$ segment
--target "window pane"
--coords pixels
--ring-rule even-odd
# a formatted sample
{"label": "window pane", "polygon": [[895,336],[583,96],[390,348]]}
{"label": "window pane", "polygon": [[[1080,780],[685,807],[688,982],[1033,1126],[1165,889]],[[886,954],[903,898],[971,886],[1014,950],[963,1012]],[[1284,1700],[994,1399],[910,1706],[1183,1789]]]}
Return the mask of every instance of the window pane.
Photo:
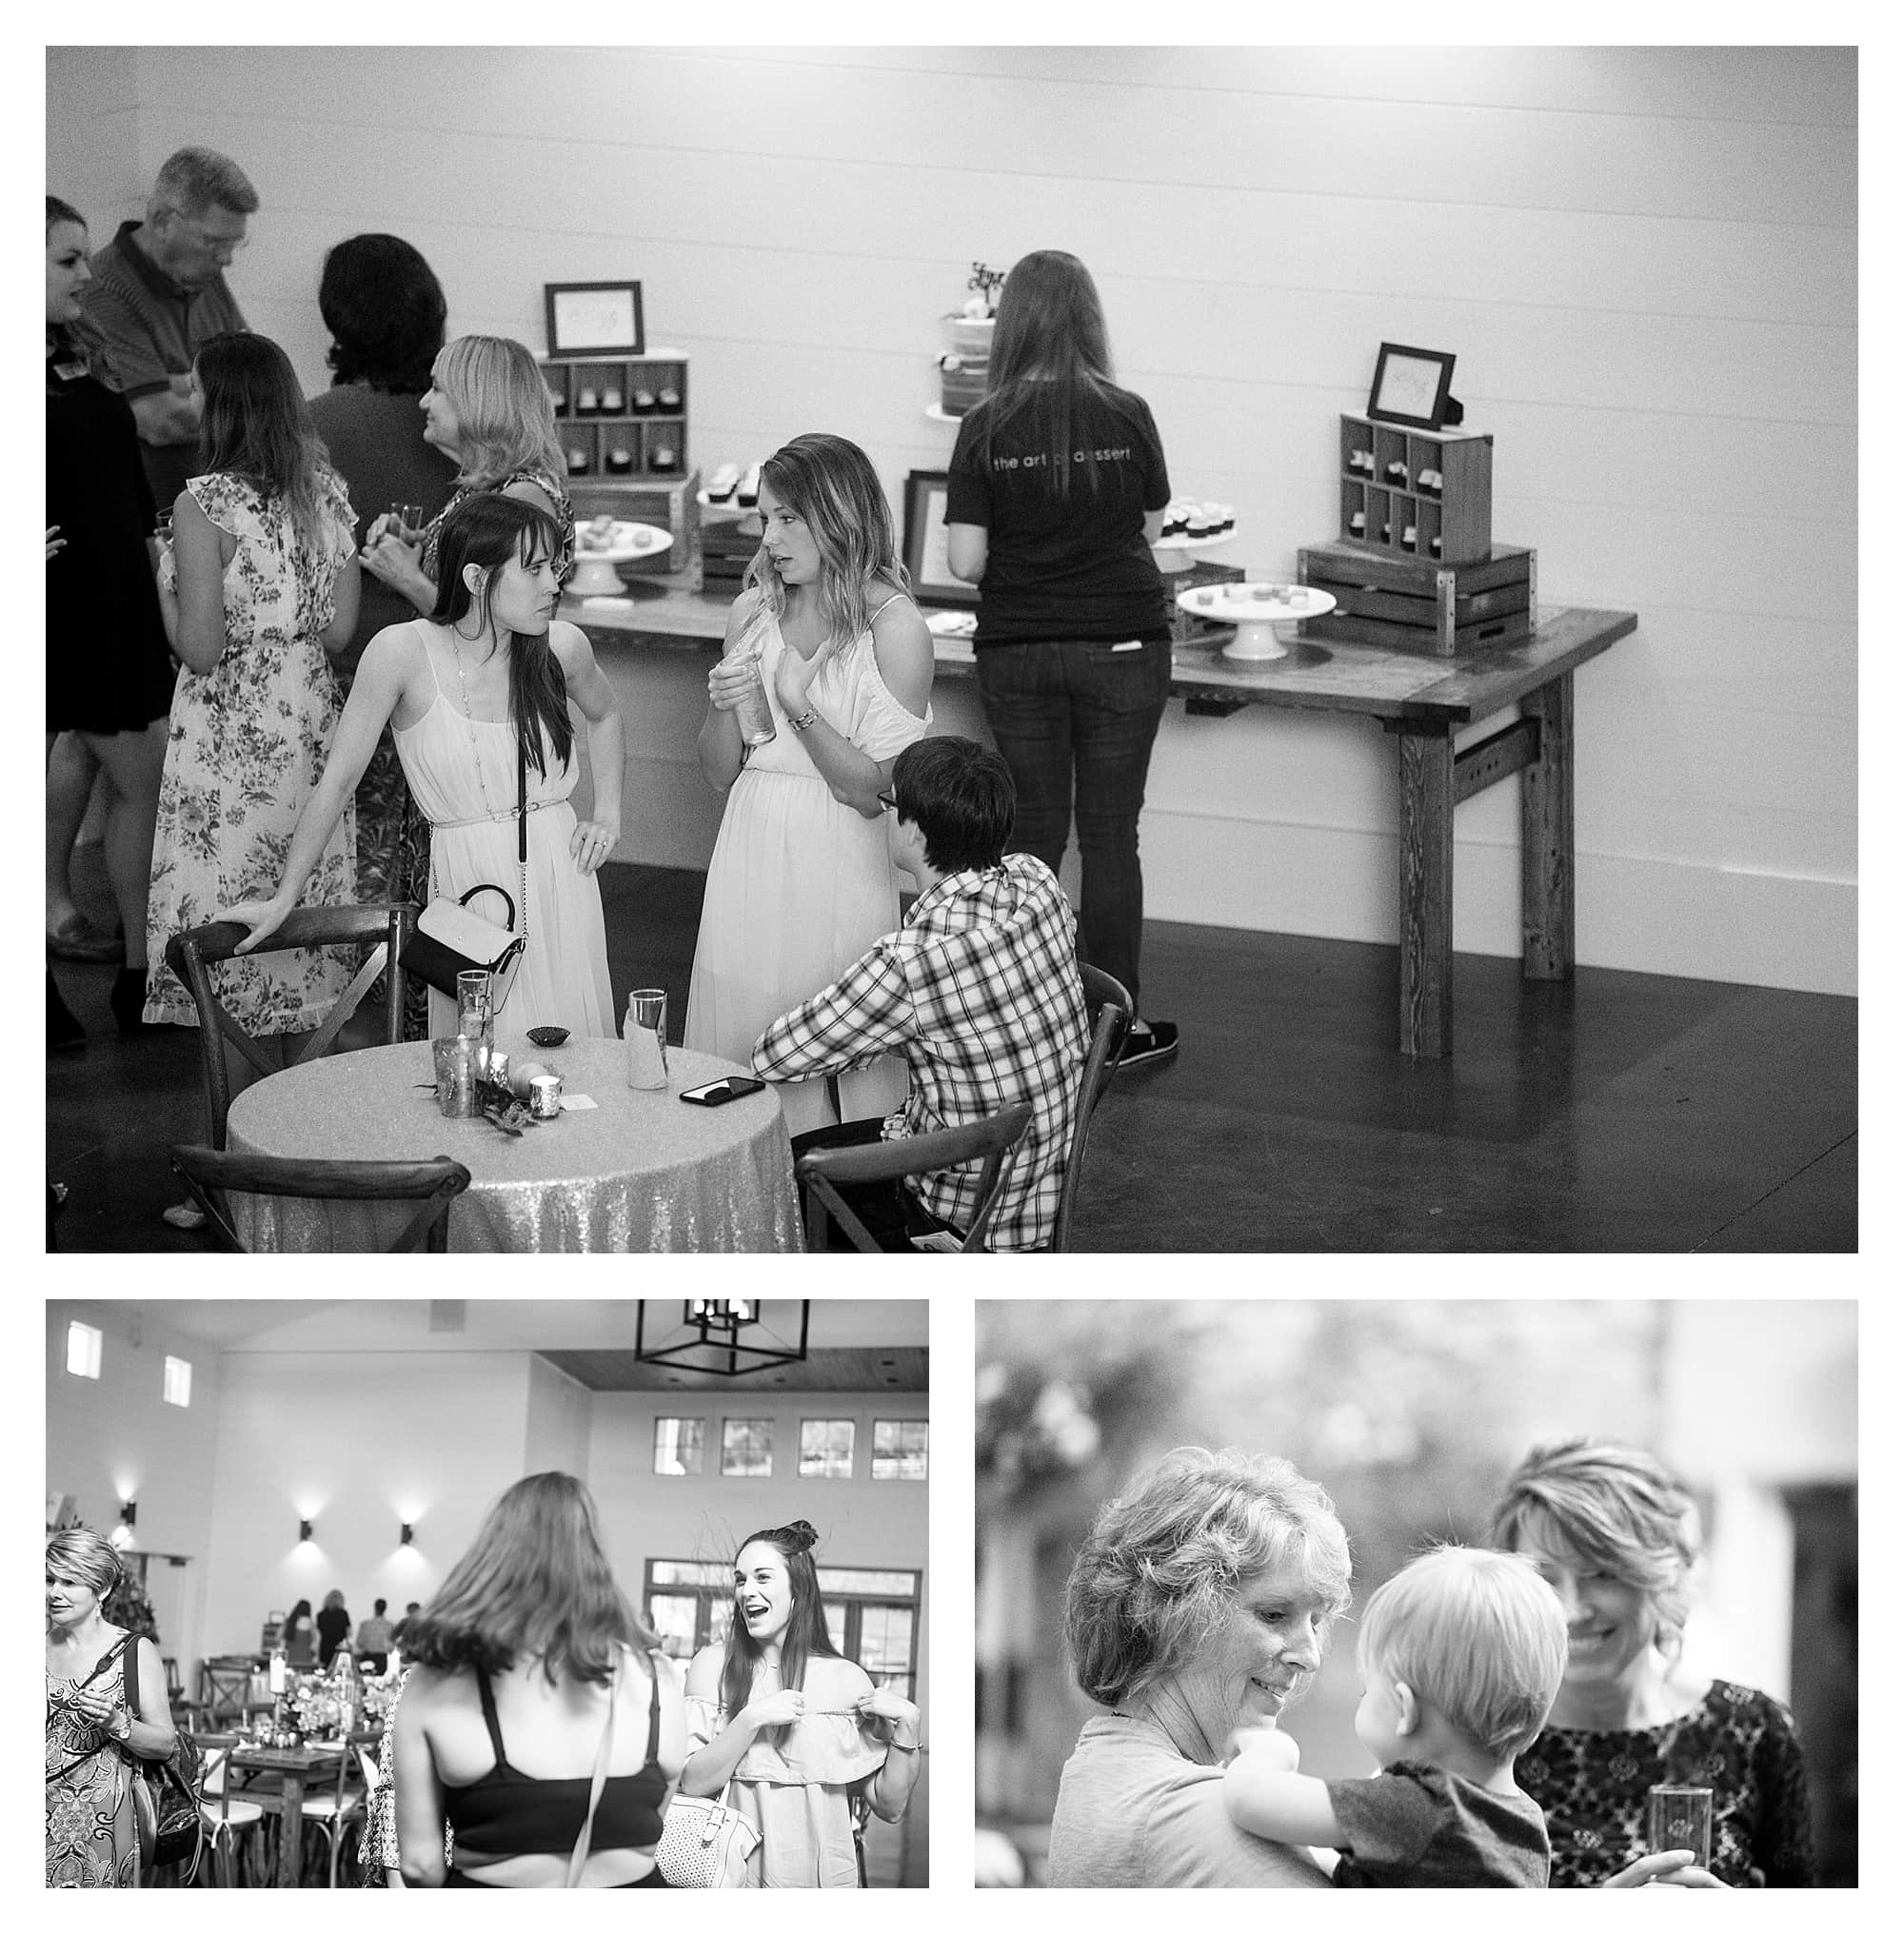
{"label": "window pane", "polygon": [[918,1575],[910,1570],[879,1570],[817,1567],[816,1575],[823,1592],[844,1597],[895,1597],[910,1600],[917,1598]]}
{"label": "window pane", "polygon": [[859,1662],[871,1675],[902,1677],[910,1671],[914,1614],[907,1607],[867,1606],[862,1608]]}
{"label": "window pane", "polygon": [[705,1424],[699,1418],[656,1417],[653,1474],[667,1476],[700,1475],[702,1471]]}
{"label": "window pane", "polygon": [[922,1420],[875,1420],[871,1474],[874,1479],[925,1480],[927,1473],[927,1421]]}
{"label": "window pane", "polygon": [[163,1395],[166,1402],[181,1407],[188,1407],[190,1399],[191,1367],[189,1361],[169,1355],[165,1359]]}
{"label": "window pane", "polygon": [[772,1471],[771,1419],[725,1419],[723,1424],[722,1476],[770,1476]]}
{"label": "window pane", "polygon": [[102,1333],[97,1328],[73,1320],[69,1326],[67,1366],[69,1372],[78,1376],[95,1378],[100,1377]]}
{"label": "window pane", "polygon": [[801,1424],[799,1475],[803,1477],[852,1478],[854,1425],[851,1420],[803,1419]]}
{"label": "window pane", "polygon": [[670,1657],[683,1658],[691,1656],[695,1647],[698,1600],[694,1595],[653,1593],[649,1599],[648,1617],[662,1636],[664,1648]]}
{"label": "window pane", "polygon": [[731,1590],[732,1567],[730,1563],[656,1560],[651,1563],[651,1583],[655,1586],[704,1587],[719,1590]]}
{"label": "window pane", "polygon": [[837,1650],[845,1656],[847,1608],[838,1601],[822,1599],[823,1612],[829,1639]]}

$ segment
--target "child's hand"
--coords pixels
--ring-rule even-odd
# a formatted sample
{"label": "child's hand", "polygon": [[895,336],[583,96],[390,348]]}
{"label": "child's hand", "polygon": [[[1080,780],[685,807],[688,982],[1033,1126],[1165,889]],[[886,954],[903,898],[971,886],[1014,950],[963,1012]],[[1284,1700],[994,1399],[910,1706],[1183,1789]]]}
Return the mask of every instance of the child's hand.
{"label": "child's hand", "polygon": [[1234,1735],[1233,1746],[1237,1758],[1249,1755],[1255,1763],[1281,1772],[1296,1772],[1299,1763],[1299,1748],[1292,1736],[1273,1726],[1263,1725],[1241,1728]]}

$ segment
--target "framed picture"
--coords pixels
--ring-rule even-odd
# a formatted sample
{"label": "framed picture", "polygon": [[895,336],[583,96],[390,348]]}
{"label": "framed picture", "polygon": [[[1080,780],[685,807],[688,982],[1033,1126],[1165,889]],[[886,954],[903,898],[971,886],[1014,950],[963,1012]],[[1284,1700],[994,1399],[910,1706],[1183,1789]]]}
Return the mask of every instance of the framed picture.
{"label": "framed picture", "polygon": [[555,360],[619,355],[641,355],[645,350],[641,283],[635,281],[545,286],[548,355]]}
{"label": "framed picture", "polygon": [[910,578],[912,593],[921,604],[973,609],[979,602],[979,587],[955,577],[949,566],[944,519],[948,480],[945,472],[912,471],[905,481],[902,560]]}
{"label": "framed picture", "polygon": [[1444,425],[1456,355],[1384,343],[1380,345],[1366,414],[1376,420],[1421,429],[1439,429]]}

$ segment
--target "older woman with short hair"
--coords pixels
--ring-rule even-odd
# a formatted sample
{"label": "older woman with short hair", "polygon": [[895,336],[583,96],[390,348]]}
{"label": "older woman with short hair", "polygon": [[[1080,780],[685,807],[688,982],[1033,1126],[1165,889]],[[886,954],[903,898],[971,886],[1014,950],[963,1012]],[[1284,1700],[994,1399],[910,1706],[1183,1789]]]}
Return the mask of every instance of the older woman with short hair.
{"label": "older woman with short hair", "polygon": [[154,1645],[107,1621],[102,1608],[121,1579],[121,1562],[110,1543],[95,1531],[79,1526],[50,1534],[46,1543],[46,1884],[47,1887],[130,1887],[139,1885],[139,1849],[131,1785],[134,1760],[165,1760],[174,1750],[175,1739],[162,1662]]}
{"label": "older woman with short hair", "polygon": [[1570,1628],[1567,1669],[1547,1726],[1517,1762],[1517,1781],[1546,1811],[1553,1857],[1552,1886],[1600,1885],[1646,1852],[1649,1787],[1666,1784],[1696,1785],[1714,1790],[1711,1867],[1678,1876],[1681,1884],[1804,1887],[1814,1884],[1803,1758],[1789,1709],[1765,1692],[1687,1671],[1680,1655],[1697,1540],[1695,1505],[1686,1490],[1647,1452],[1618,1443],[1578,1438],[1531,1450],[1510,1478],[1494,1512],[1492,1543],[1528,1555],[1558,1594]]}
{"label": "older woman with short hair", "polygon": [[1326,1494],[1282,1459],[1233,1450],[1176,1450],[1129,1492],[1105,1504],[1074,1565],[1066,1595],[1065,1630],[1078,1684],[1106,1712],[1087,1721],[1062,1775],[1050,1836],[1050,1885],[1326,1887],[1329,1878],[1302,1850],[1255,1839],[1229,1822],[1220,1771],[1239,1727],[1273,1723],[1319,1667],[1334,1621],[1348,1608],[1350,1565],[1346,1535]]}

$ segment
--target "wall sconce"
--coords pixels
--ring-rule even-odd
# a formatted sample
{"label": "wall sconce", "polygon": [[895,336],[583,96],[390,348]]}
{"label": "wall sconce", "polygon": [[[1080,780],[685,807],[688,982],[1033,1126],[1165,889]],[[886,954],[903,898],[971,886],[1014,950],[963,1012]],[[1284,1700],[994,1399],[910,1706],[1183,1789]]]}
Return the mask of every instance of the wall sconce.
{"label": "wall sconce", "polygon": [[412,1545],[414,1538],[414,1527],[409,1523],[406,1522],[401,1525],[400,1543],[405,1546]]}
{"label": "wall sconce", "polygon": [[300,1519],[299,1531],[299,1542],[310,1541],[313,1535],[312,1522],[308,1519]]}
{"label": "wall sconce", "polygon": [[136,1525],[137,1511],[136,1500],[127,1500],[121,1503],[119,1515],[121,1523],[129,1528]]}

